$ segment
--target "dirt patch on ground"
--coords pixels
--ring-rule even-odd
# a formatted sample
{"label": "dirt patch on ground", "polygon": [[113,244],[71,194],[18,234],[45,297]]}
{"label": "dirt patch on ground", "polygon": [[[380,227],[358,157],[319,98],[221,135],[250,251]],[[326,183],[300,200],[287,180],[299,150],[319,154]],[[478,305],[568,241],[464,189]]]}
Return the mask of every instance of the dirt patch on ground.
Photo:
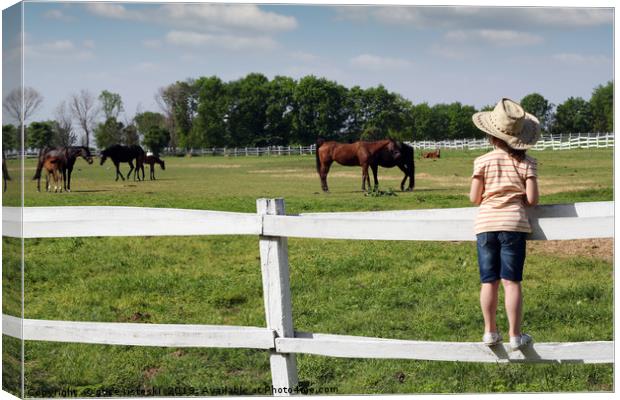
{"label": "dirt patch on ground", "polygon": [[529,254],[540,254],[551,255],[563,258],[568,258],[580,256],[601,259],[607,262],[613,262],[613,239],[585,239],[581,240],[559,240],[537,241],[527,241],[527,250]]}
{"label": "dirt patch on ground", "polygon": [[144,379],[147,381],[149,381],[152,379],[161,372],[162,368],[160,367],[151,367],[153,368],[148,368],[147,370],[143,372]]}
{"label": "dirt patch on ground", "polygon": [[187,168],[210,169],[226,169],[241,168],[241,164],[217,164],[193,163],[189,163],[191,164],[187,164],[183,165],[183,168]]}

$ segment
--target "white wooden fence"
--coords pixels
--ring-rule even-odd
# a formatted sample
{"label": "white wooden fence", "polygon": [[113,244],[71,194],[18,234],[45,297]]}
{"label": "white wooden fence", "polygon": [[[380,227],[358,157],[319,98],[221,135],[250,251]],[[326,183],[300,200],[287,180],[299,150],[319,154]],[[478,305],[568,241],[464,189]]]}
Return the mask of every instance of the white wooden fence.
{"label": "white wooden fence", "polygon": [[[551,149],[556,150],[566,150],[582,148],[606,148],[614,146],[614,133],[576,133],[569,134],[543,135],[532,149],[537,150]],[[308,146],[281,146],[259,147],[239,147],[196,149],[190,152],[195,155],[210,156],[229,156],[233,157],[244,156],[313,155],[316,149],[315,145]],[[468,139],[459,139],[435,141],[406,141],[416,149],[428,150],[437,148],[459,150],[474,150],[489,149],[491,146],[486,138],[480,139],[466,138]],[[181,155],[185,152],[176,151]]]}
{"label": "white wooden fence", "polygon": [[[191,210],[124,207],[51,207],[3,208],[3,236],[29,238],[117,236],[258,235],[266,320],[266,327],[88,322],[24,319],[3,314],[3,334],[26,340],[147,346],[250,348],[269,350],[273,388],[294,388],[297,384],[296,353],[355,358],[381,358],[475,362],[613,363],[613,342],[603,341],[568,343],[536,343],[521,351],[511,352],[508,346],[489,347],[477,342],[446,342],[407,340],[298,332],[294,330],[289,274],[287,237],[342,239],[464,241],[476,240],[472,229],[477,208],[367,212],[317,213],[286,216],[283,199],[258,199],[257,214]],[[613,201],[535,207],[530,213],[533,230],[531,240],[543,240],[602,238],[613,237]],[[277,394],[290,394],[285,389]]]}
{"label": "white wooden fence", "polygon": [[[566,150],[582,148],[606,148],[614,146],[614,133],[576,133],[571,134],[543,135],[532,150],[543,150],[548,149],[557,150]],[[313,144],[308,146],[279,146],[257,147],[218,147],[199,149],[192,149],[188,152],[195,156],[227,156],[231,157],[254,156],[314,155],[317,147]],[[458,139],[435,141],[405,141],[416,149],[427,150],[433,150],[439,148],[457,150],[476,150],[487,149],[491,147],[487,139],[478,139],[469,138],[465,139]],[[161,153],[165,156],[182,156],[187,154],[187,150],[179,149],[166,149]],[[25,149],[25,158],[38,158],[38,149]],[[9,160],[17,157],[17,151],[12,150],[4,153]],[[98,154],[97,149],[90,149],[93,155]]]}
{"label": "white wooden fence", "polygon": [[[543,135],[531,150],[544,150],[548,149],[555,150],[567,150],[583,148],[606,148],[614,146],[614,133],[598,133],[594,134],[588,133],[569,134]],[[439,148],[457,150],[478,150],[491,148],[490,142],[486,139],[460,139],[436,141],[421,141],[407,142],[416,149],[422,149],[429,150]]]}

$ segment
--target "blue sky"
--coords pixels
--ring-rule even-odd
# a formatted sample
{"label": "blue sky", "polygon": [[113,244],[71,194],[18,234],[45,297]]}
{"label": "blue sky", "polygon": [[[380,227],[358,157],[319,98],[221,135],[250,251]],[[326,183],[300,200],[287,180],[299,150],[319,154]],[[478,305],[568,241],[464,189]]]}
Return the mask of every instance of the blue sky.
{"label": "blue sky", "polygon": [[125,104],[126,117],[131,118],[137,111],[158,110],[153,96],[158,88],[178,80],[216,75],[226,81],[239,78],[251,72],[260,72],[270,78],[280,74],[297,78],[310,74],[334,80],[348,87],[356,85],[367,87],[380,84],[416,103],[460,102],[478,107],[495,103],[502,95],[518,100],[528,93],[538,92],[554,103],[560,103],[570,96],[589,98],[594,87],[613,79],[613,13],[612,9],[377,6],[343,6],[90,3],[47,3],[25,3],[25,84],[39,90],[44,97],[43,107],[34,119],[50,119],[59,103],[84,88],[98,95],[103,89],[120,93]]}

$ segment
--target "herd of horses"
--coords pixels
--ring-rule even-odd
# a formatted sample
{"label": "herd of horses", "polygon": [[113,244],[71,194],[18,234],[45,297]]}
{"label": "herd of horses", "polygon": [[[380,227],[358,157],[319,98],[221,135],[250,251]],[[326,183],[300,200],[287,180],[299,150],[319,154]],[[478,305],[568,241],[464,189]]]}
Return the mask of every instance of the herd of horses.
{"label": "herd of horses", "polygon": [[[328,192],[327,178],[331,165],[335,162],[344,166],[360,166],[362,170],[362,192],[371,188],[369,169],[373,172],[374,190],[378,188],[378,167],[390,168],[397,167],[405,174],[400,184],[401,191],[413,191],[415,184],[415,168],[413,147],[405,143],[389,139],[374,141],[359,141],[352,143],[341,143],[318,137],[316,144],[316,168],[320,178],[322,190]],[[88,148],[83,146],[71,146],[67,147],[49,147],[42,149],[39,153],[36,170],[33,180],[37,180],[37,190],[40,191],[40,183],[43,171],[45,171],[46,191],[71,191],[71,175],[77,158],[81,157],[89,164],[93,164],[93,158]],[[109,157],[116,168],[115,181],[129,179],[133,171],[135,181],[145,180],[144,165],[148,164],[150,168],[150,179],[155,180],[155,164],[159,164],[162,170],[165,170],[165,162],[156,156],[148,154],[138,145],[125,146],[118,144],[107,147],[99,153],[101,166]],[[6,191],[6,181],[10,179],[3,153],[2,162],[2,172],[4,183],[4,191]],[[440,158],[440,149],[431,152],[423,153],[422,158]],[[125,177],[120,171],[120,163],[128,163],[131,168]],[[408,179],[409,183],[405,186]]]}
{"label": "herd of horses", "polygon": [[[93,164],[93,158],[88,148],[83,146],[70,146],[66,147],[46,147],[39,152],[36,170],[33,180],[37,180],[37,190],[40,191],[40,183],[43,171],[45,171],[46,185],[46,191],[52,191],[52,184],[54,192],[71,191],[71,175],[75,163],[78,157],[82,157],[89,164]],[[125,146],[117,144],[108,147],[100,152],[100,166],[110,157],[116,168],[116,182],[119,178],[126,180],[120,170],[120,163],[128,163],[130,168],[127,176],[127,180],[134,171],[134,180],[144,180],[144,164],[148,164],[150,168],[150,179],[155,181],[154,164],[159,164],[165,171],[165,162],[155,155],[147,155],[139,145]]]}

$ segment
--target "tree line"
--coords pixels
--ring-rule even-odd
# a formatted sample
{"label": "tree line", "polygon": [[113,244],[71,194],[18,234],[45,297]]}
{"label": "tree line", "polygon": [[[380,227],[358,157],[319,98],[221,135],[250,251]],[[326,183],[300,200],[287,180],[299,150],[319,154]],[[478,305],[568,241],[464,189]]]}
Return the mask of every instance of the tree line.
{"label": "tree line", "polygon": [[[121,95],[104,90],[97,97],[84,90],[58,105],[54,120],[30,122],[26,130],[26,146],[32,148],[40,148],[50,145],[72,145],[78,142],[77,131],[82,132],[80,144],[89,146],[91,133],[100,149],[116,143],[129,145],[140,143],[155,153],[166,147],[185,149],[212,147],[232,147],[282,145],[307,145],[315,142],[317,136],[347,142],[357,140],[374,140],[387,137],[403,140],[437,140],[484,137],[472,123],[471,116],[478,111],[491,110],[494,104],[479,109],[458,102],[430,105],[426,103],[414,104],[400,94],[389,91],[382,85],[365,89],[358,86],[348,88],[336,82],[310,75],[297,80],[284,76],[277,76],[270,80],[261,73],[251,73],[240,79],[226,82],[215,76],[179,81],[158,89],[155,95],[159,110],[138,112],[131,118],[120,116],[125,112]],[[544,133],[613,132],[613,81],[594,88],[590,100],[572,96],[561,104],[555,105],[538,93],[529,94],[519,100],[525,109],[540,120]],[[41,104],[42,98],[33,88],[25,88],[25,115],[31,116]],[[8,149],[15,148],[15,139],[22,116],[16,116],[17,125],[3,125],[3,146]],[[8,95],[5,101],[5,111],[15,112]]]}

